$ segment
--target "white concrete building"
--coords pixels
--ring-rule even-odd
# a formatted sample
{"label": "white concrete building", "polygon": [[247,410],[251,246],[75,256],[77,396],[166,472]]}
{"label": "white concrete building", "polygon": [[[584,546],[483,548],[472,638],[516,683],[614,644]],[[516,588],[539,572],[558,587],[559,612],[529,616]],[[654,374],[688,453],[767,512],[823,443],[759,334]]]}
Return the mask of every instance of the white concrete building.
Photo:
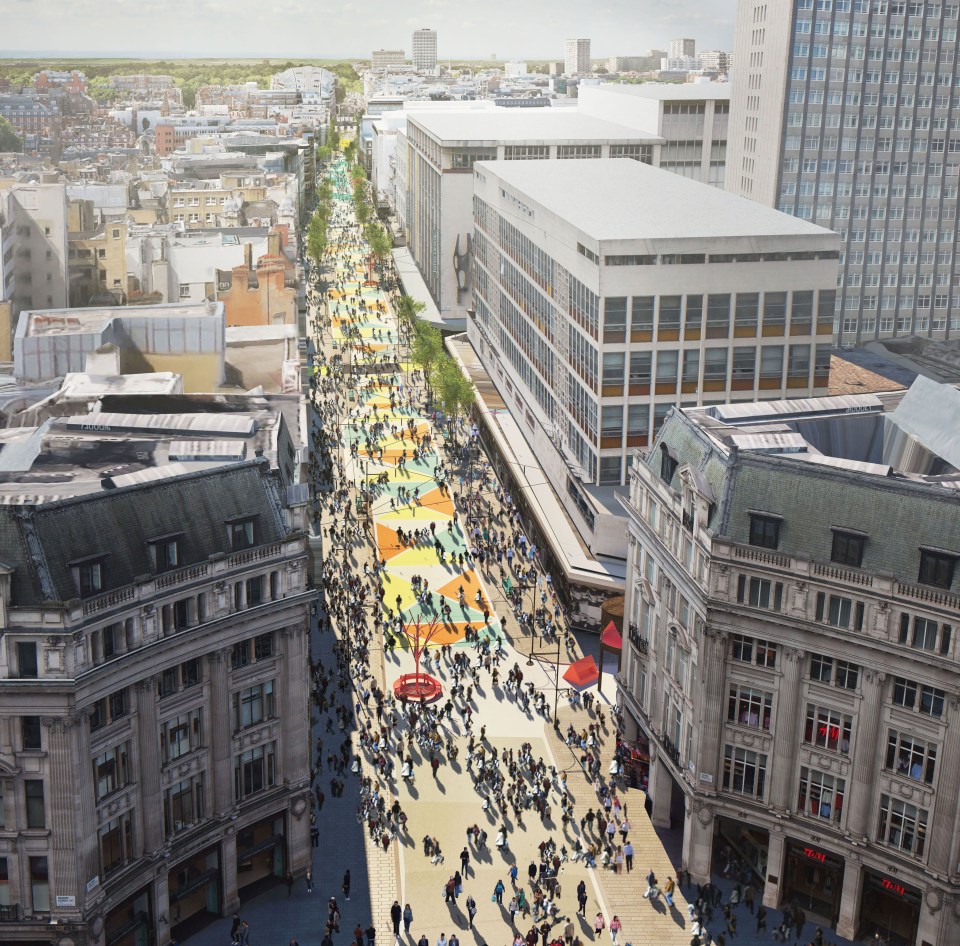
{"label": "white concrete building", "polygon": [[415,70],[419,72],[428,72],[434,70],[437,65],[437,31],[430,29],[418,29],[412,33],[412,61]]}
{"label": "white concrete building", "polygon": [[920,378],[908,392],[731,405],[672,412],[647,457],[637,456],[631,473],[624,651],[619,681],[630,782],[649,791],[654,826],[679,828],[683,832],[682,865],[698,883],[708,880],[723,849],[770,907],[799,903],[809,928],[833,929],[846,940],[928,946],[960,942],[960,839],[955,811],[960,779],[960,739],[956,621],[960,600],[960,497],[955,487],[960,455],[954,434],[960,391]]}
{"label": "white concrete building", "polygon": [[403,66],[405,62],[404,50],[391,50],[381,49],[379,50],[373,50],[371,56],[371,68],[375,70],[386,69],[397,66]]}
{"label": "white concrete building", "polygon": [[860,0],[833,4],[804,0],[776,3],[740,0],[737,13],[728,189],[837,231],[842,241],[835,331],[842,346],[901,336],[955,337],[960,329],[960,291],[957,280],[957,205],[960,170],[960,129],[956,117],[956,90],[960,81],[960,59],[957,55],[959,4]]}
{"label": "white concrete building", "polygon": [[581,75],[586,75],[590,73],[591,39],[578,38],[565,40],[564,59],[564,74],[568,76]]}
{"label": "white concrete building", "polygon": [[3,286],[1,300],[11,300],[14,320],[22,310],[37,307],[66,307],[69,295],[68,252],[68,204],[65,184],[15,184],[7,188],[0,188],[0,226],[3,230]]}
{"label": "white concrete building", "polygon": [[503,108],[453,109],[408,112],[405,228],[409,249],[445,321],[453,328],[462,328],[471,303],[470,286],[471,272],[470,257],[473,228],[473,163],[479,160],[536,161],[538,167],[546,160],[626,157],[649,163],[653,160],[653,149],[661,140],[654,135],[571,109],[544,108],[524,110]]}
{"label": "white concrete building", "polygon": [[694,58],[696,55],[696,41],[692,38],[680,38],[671,40],[669,48],[669,58]]}
{"label": "white concrete building", "polygon": [[595,85],[580,85],[577,104],[581,111],[606,119],[649,130],[665,140],[655,149],[654,166],[719,187],[724,187],[730,102],[730,85],[723,83],[674,84],[645,83],[637,85],[606,83]]}
{"label": "white concrete building", "polygon": [[474,167],[474,315],[468,322],[468,337],[568,514],[594,554],[626,558],[625,519],[616,499],[626,480],[631,448],[649,446],[673,405],[720,403],[826,392],[838,237],[828,231],[635,161],[589,161],[481,162]]}

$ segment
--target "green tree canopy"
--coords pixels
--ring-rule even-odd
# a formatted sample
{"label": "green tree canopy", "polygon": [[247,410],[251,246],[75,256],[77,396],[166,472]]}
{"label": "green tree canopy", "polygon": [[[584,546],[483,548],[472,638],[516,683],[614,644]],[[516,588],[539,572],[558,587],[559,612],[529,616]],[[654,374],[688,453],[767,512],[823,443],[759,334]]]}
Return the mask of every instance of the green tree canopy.
{"label": "green tree canopy", "polygon": [[439,329],[418,318],[414,325],[414,331],[411,349],[411,359],[416,366],[422,369],[429,389],[434,368],[443,356],[444,352],[441,333]]}
{"label": "green tree canopy", "polygon": [[23,141],[15,132],[12,126],[6,118],[0,116],[0,152],[21,152],[23,148]]}
{"label": "green tree canopy", "polygon": [[458,362],[445,350],[431,370],[431,382],[444,413],[454,417],[468,413],[475,402],[476,396],[475,387],[472,381],[464,375]]}
{"label": "green tree canopy", "polygon": [[381,262],[389,256],[394,242],[385,228],[376,223],[372,222],[366,226],[364,233],[370,248],[371,254],[377,262]]}

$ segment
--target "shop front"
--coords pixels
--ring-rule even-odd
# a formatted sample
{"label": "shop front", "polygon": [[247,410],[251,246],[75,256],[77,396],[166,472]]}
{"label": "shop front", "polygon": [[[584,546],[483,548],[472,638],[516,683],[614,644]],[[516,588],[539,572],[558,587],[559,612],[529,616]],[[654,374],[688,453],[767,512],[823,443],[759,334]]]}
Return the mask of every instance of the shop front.
{"label": "shop front", "polygon": [[766,878],[769,843],[769,831],[739,820],[718,816],[715,820],[716,841],[714,851],[718,869],[726,876],[732,877],[743,883],[751,882],[757,889],[763,890]]}
{"label": "shop front", "polygon": [[872,941],[878,934],[883,941],[893,946],[911,946],[916,942],[921,906],[921,892],[890,875],[864,868],[863,887],[859,917],[859,938]]}
{"label": "shop front", "polygon": [[812,844],[786,839],[786,855],[782,893],[782,904],[796,904],[811,918],[819,918],[832,929],[836,927],[839,916],[844,874],[844,862],[841,857]]}
{"label": "shop front", "polygon": [[154,926],[152,914],[150,887],[147,885],[109,911],[104,918],[104,933],[106,946],[154,946]]}
{"label": "shop front", "polygon": [[282,812],[239,831],[237,835],[237,891],[251,897],[284,877],[286,866],[285,835],[285,820]]}
{"label": "shop front", "polygon": [[624,776],[629,787],[647,792],[649,783],[650,752],[649,741],[645,735],[640,731],[636,740],[622,742]]}
{"label": "shop front", "polygon": [[219,845],[213,845],[174,866],[168,874],[168,885],[172,932],[174,939],[181,940],[202,928],[221,914],[220,857]]}

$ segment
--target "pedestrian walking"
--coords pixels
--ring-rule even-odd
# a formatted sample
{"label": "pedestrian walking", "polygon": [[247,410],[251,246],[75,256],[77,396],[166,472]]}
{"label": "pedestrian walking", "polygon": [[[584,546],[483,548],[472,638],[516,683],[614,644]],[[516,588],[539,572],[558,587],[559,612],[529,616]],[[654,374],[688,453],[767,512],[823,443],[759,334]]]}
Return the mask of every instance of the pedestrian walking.
{"label": "pedestrian walking", "polygon": [[376,942],[376,929],[371,922],[365,931],[367,942],[367,946],[375,946]]}
{"label": "pedestrian walking", "polygon": [[674,897],[675,883],[672,877],[669,876],[663,887],[664,898],[669,908],[672,908],[674,904],[673,895]]}
{"label": "pedestrian walking", "polygon": [[646,878],[647,884],[647,888],[643,895],[646,898],[656,899],[655,892],[657,889],[657,879],[654,871],[651,868]]}
{"label": "pedestrian walking", "polygon": [[473,929],[474,920],[477,910],[476,900],[469,894],[465,902],[468,918],[468,924],[470,929]]}
{"label": "pedestrian walking", "polygon": [[397,900],[395,900],[390,911],[393,928],[393,932],[395,936],[399,936],[400,926],[403,911]]}
{"label": "pedestrian walking", "polygon": [[408,937],[410,934],[410,929],[414,918],[410,904],[408,903],[404,905],[403,914],[404,932]]}
{"label": "pedestrian walking", "polygon": [[232,946],[237,946],[239,939],[239,933],[241,926],[241,921],[238,914],[234,913],[232,916],[232,920],[230,932],[230,937]]}
{"label": "pedestrian walking", "polygon": [[578,914],[585,918],[585,914],[587,899],[586,887],[585,882],[581,879],[577,887]]}
{"label": "pedestrian walking", "polygon": [[756,919],[756,930],[757,936],[762,931],[766,931],[766,923],[767,911],[764,905],[762,904],[757,908]]}
{"label": "pedestrian walking", "polygon": [[241,923],[240,929],[238,935],[238,942],[239,946],[249,946],[249,937],[250,933],[248,921],[244,920]]}
{"label": "pedestrian walking", "polygon": [[755,898],[755,888],[750,884],[748,884],[744,892],[744,899],[743,901],[749,912],[752,916],[754,914]]}
{"label": "pedestrian walking", "polygon": [[468,848],[465,846],[461,852],[460,857],[462,868],[462,872],[464,876],[468,876],[470,859]]}
{"label": "pedestrian walking", "polygon": [[308,867],[306,871],[305,878],[308,893],[313,893],[313,880],[312,867]]}
{"label": "pedestrian walking", "polygon": [[287,871],[285,875],[284,879],[288,892],[288,900],[292,894],[292,890],[294,883],[294,878],[291,872]]}
{"label": "pedestrian walking", "polygon": [[614,914],[609,926],[611,939],[613,946],[617,946],[617,938],[622,926],[618,916]]}
{"label": "pedestrian walking", "polygon": [[347,902],[350,900],[351,876],[350,868],[345,871],[342,883],[342,891]]}
{"label": "pedestrian walking", "polygon": [[493,893],[493,900],[502,906],[504,892],[505,888],[502,880],[498,880]]}
{"label": "pedestrian walking", "polygon": [[358,923],[354,931],[354,940],[355,946],[365,946],[364,941],[364,934],[362,929]]}
{"label": "pedestrian walking", "polygon": [[444,886],[444,902],[449,902],[455,900],[455,884],[454,877],[451,875]]}
{"label": "pedestrian walking", "polygon": [[606,926],[605,920],[601,912],[598,912],[595,917],[594,926],[595,935],[597,938]]}
{"label": "pedestrian walking", "polygon": [[634,853],[634,849],[631,842],[627,841],[623,847],[623,852],[625,859],[627,873],[632,872]]}

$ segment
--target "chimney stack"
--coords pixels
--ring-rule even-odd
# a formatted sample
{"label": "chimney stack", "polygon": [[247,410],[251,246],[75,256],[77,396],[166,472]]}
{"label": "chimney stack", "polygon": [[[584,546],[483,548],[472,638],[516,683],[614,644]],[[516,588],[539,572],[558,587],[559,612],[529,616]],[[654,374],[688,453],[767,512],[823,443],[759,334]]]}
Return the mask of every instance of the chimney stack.
{"label": "chimney stack", "polygon": [[252,244],[247,242],[244,246],[244,260],[245,266],[248,271],[252,271],[253,267]]}

